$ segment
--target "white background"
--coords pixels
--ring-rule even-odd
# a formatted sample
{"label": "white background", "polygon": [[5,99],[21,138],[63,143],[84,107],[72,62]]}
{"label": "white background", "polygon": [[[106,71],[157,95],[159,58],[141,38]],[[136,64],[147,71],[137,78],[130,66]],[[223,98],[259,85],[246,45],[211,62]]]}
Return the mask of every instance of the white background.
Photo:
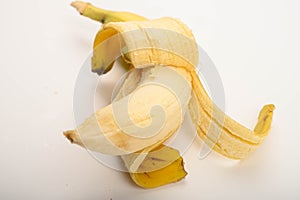
{"label": "white background", "polygon": [[300,138],[299,123],[300,47],[300,7],[299,0],[200,0],[196,1],[188,0],[181,1],[161,0],[144,1],[130,0],[108,0],[90,1],[96,5],[109,9],[131,11],[150,18],[169,16],[181,19],[192,29],[200,46],[204,48],[215,63],[223,81],[226,97],[226,112],[233,117],[249,127],[254,127],[259,109],[266,103],[275,103],[276,109],[272,129],[269,136],[260,148],[248,158],[240,162],[228,160],[214,153],[202,161],[197,158],[199,139],[185,155],[185,167],[189,174],[184,181],[156,189],[146,190],[136,187],[126,175],[103,166],[95,160],[83,149],[69,143],[62,135],[63,131],[74,127],[72,102],[75,80],[81,66],[91,50],[93,38],[100,25],[79,15],[69,4],[69,0],[40,1],[36,0],[18,1],[1,0],[0,17],[0,51],[1,55],[0,80],[1,101],[0,106],[0,199],[99,199],[103,200],[140,199],[288,199],[300,199]]}

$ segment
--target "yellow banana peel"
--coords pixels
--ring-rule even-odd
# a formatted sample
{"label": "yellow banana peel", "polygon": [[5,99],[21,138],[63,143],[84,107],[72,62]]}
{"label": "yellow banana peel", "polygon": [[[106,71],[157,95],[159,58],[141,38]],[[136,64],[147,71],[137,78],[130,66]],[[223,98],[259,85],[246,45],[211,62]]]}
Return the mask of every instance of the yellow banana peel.
{"label": "yellow banana peel", "polygon": [[176,149],[171,148],[164,145],[161,145],[149,152],[143,161],[139,166],[138,170],[134,173],[130,173],[130,176],[135,183],[139,186],[145,188],[153,188],[161,186],[182,180],[187,174],[183,166],[183,160],[179,153]]}

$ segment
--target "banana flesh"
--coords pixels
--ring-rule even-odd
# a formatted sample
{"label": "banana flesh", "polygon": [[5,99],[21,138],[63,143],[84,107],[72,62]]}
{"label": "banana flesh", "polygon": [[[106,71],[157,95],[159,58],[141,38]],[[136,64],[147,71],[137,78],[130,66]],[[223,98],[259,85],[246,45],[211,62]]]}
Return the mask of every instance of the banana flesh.
{"label": "banana flesh", "polygon": [[[128,170],[133,181],[142,188],[151,188],[156,187],[181,180],[187,174],[183,167],[183,160],[177,150],[160,144],[177,131],[182,121],[183,115],[188,106],[191,91],[189,74],[182,69],[175,69],[172,73],[173,68],[164,66],[159,66],[142,69],[133,69],[125,81],[115,98],[114,102],[118,102],[124,100],[140,87],[149,82],[153,85],[157,83],[163,84],[163,88],[167,87],[167,83],[172,81],[172,94],[176,93],[177,95],[175,100],[169,97],[161,97],[169,102],[163,109],[167,114],[171,108],[173,112],[169,115],[166,115],[166,119],[172,118],[177,119],[171,116],[177,115],[181,118],[170,122],[166,121],[162,131],[169,134],[160,141],[151,144],[152,138],[143,138],[135,144],[131,144],[123,146],[136,148],[143,143],[147,144],[140,148],[140,151],[133,153],[136,149],[130,151],[127,149],[116,153],[115,147],[120,148],[124,141],[130,142],[129,136],[120,143],[115,143],[110,147],[106,147],[107,137],[105,141],[102,132],[96,134],[95,131],[99,129],[94,123],[90,123],[89,120],[95,120],[93,116],[75,130],[65,132],[65,134],[71,141],[84,147],[99,152],[118,155],[122,155],[122,158]],[[147,85],[150,90],[147,94],[156,94],[155,99],[161,99],[157,96],[165,96],[170,89],[161,91],[157,88],[154,90]],[[146,97],[143,90],[142,95],[136,95],[145,102],[144,97],[153,103],[153,99]],[[134,100],[134,105],[141,113],[145,113],[142,106],[138,105]],[[134,120],[135,112],[131,112],[129,108],[130,117]],[[180,107],[173,103],[177,99],[181,102]],[[117,132],[115,127],[109,127],[113,134]],[[104,123],[101,119],[96,118],[97,123]],[[179,114],[180,109],[182,109],[183,114]],[[122,135],[114,136],[119,139]],[[158,103],[166,103],[159,100]],[[99,126],[107,126],[105,123]],[[174,88],[174,79],[176,83]],[[158,116],[162,116],[160,112]],[[136,139],[134,136],[132,140]],[[109,141],[112,143],[115,141]],[[105,110],[105,108],[100,110]]]}
{"label": "banana flesh", "polygon": [[191,79],[190,74],[183,69],[179,69],[174,67],[164,66],[156,66],[141,69],[141,81],[136,89],[128,95],[97,111],[75,130],[67,131],[63,134],[72,142],[85,147],[91,150],[112,155],[123,155],[143,150],[147,152],[161,144],[178,130],[182,122],[184,114],[188,106],[191,92]]}

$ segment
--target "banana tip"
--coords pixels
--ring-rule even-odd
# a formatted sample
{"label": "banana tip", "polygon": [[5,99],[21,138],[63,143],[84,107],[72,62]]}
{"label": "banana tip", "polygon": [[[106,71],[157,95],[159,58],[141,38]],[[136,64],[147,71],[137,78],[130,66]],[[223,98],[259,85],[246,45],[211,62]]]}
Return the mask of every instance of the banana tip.
{"label": "banana tip", "polygon": [[73,1],[71,4],[72,7],[76,8],[76,9],[81,15],[83,13],[86,7],[89,3],[84,2],[80,1]]}
{"label": "banana tip", "polygon": [[74,142],[74,138],[73,140],[74,136],[74,131],[70,130],[71,131],[67,131],[63,132],[63,134],[72,144]]}

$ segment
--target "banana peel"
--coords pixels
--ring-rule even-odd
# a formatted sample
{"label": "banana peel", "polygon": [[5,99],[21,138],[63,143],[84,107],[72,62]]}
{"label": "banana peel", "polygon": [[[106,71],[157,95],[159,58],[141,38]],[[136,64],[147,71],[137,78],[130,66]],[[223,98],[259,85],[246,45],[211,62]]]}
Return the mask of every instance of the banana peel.
{"label": "banana peel", "polygon": [[[130,176],[135,183],[139,186],[143,188],[153,188],[161,186],[182,180],[187,174],[183,166],[184,166],[183,159],[180,155],[178,151],[174,148],[168,147],[162,144],[156,148],[149,152],[143,161],[139,166],[135,173],[130,173]],[[174,158],[178,158],[175,161]]]}

